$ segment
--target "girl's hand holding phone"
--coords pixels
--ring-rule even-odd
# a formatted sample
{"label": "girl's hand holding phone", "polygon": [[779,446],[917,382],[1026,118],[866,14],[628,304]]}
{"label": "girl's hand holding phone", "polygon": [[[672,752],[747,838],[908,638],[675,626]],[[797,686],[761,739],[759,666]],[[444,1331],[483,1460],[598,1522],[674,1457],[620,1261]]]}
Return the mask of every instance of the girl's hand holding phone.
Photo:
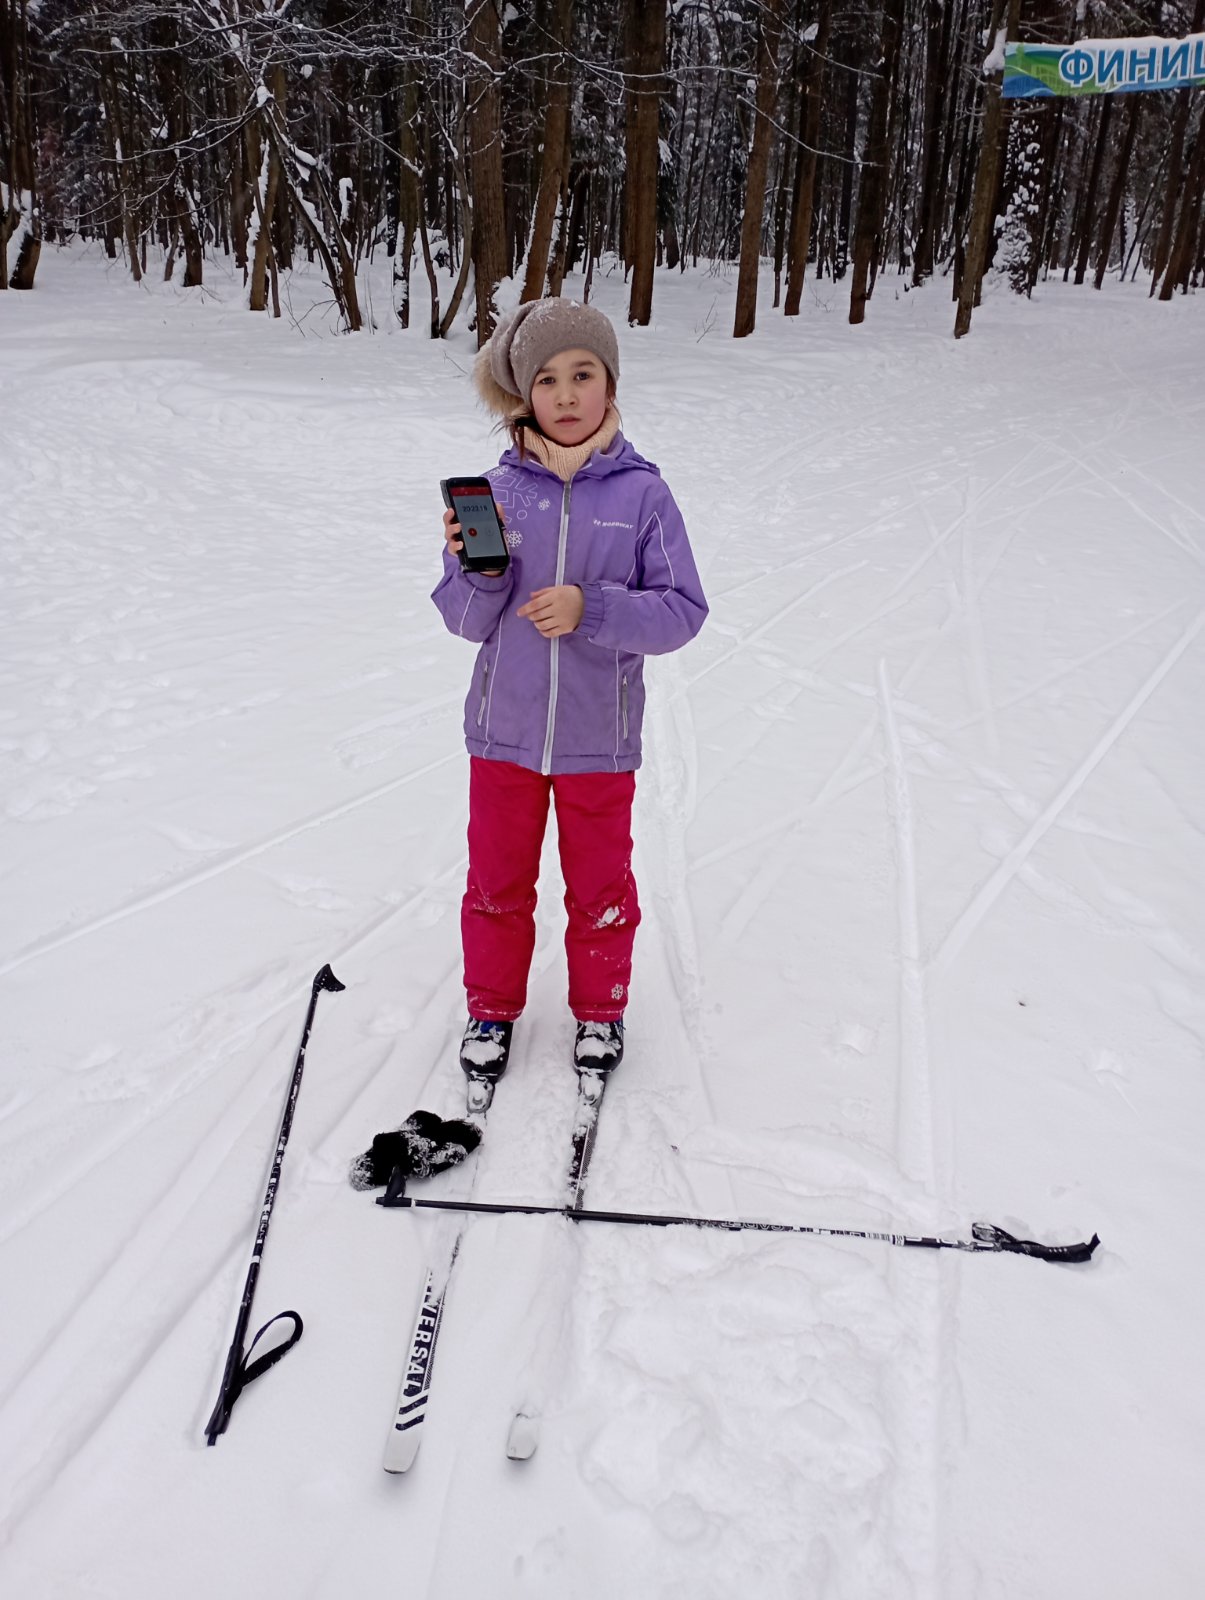
{"label": "girl's hand holding phone", "polygon": [[[443,533],[449,552],[458,559],[463,548],[463,540],[461,536],[461,528],[454,511],[446,508],[443,514]],[[501,576],[501,569],[488,569],[482,572],[482,576]],[[495,501],[500,523],[504,521],[501,508]]]}
{"label": "girl's hand holding phone", "polygon": [[559,585],[535,590],[528,601],[517,609],[516,615],[531,620],[542,636],[551,639],[576,631],[584,611],[584,594],[578,585]]}
{"label": "girl's hand holding phone", "polygon": [[460,536],[460,525],[453,510],[448,509],[443,512],[443,533],[450,552],[453,556],[458,556],[460,551],[463,547],[463,542]]}

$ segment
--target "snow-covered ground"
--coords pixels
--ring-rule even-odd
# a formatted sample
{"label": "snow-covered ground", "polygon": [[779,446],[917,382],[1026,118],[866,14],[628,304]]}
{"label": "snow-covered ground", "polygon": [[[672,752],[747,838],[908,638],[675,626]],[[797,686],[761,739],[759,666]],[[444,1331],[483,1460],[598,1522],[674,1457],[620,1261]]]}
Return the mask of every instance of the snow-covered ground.
{"label": "snow-covered ground", "polygon": [[[498,450],[468,389],[469,333],[441,345],[389,327],[385,274],[375,280],[378,333],[334,337],[321,307],[278,323],[250,316],[219,272],[202,293],[133,284],[99,255],[45,251],[35,295],[1,294],[0,1007],[0,1515],[0,1591],[23,1600],[288,1600],[374,1594],[537,1600],[1195,1600],[1205,1591],[1201,1229],[1205,1135],[1205,467],[1205,303],[1046,285],[1029,305],[996,288],[959,345],[945,283],[909,295],[882,281],[862,329],[846,326],[844,293],[821,284],[793,326],[765,309],[754,338],[731,341],[732,275],[659,276],[655,328],[621,332],[625,426],[683,503],[713,610],[696,644],[649,667],[651,711],[636,820],[643,905],[626,1063],[608,1098],[590,1185],[595,1204],[918,1231],[987,1220],[1056,1243],[1102,1234],[1088,1267],[805,1238],[588,1228],[537,1218],[475,1221],[450,1291],[425,1444],[411,1475],[388,1478],[378,1464],[428,1254],[447,1222],[379,1208],[344,1182],[348,1158],[416,1107],[458,1108],[459,932],[466,780],[458,717],[472,652],[444,632],[427,596],[439,570],[439,476],[487,466]],[[559,896],[549,848],[533,996],[483,1147],[480,1197],[556,1200],[572,1105]],[[256,1304],[256,1324],[288,1305],[307,1319],[302,1343],[243,1399],[216,1449],[204,1442],[313,973],[328,960],[348,989],[321,1000]],[[520,1467],[502,1455],[511,1409],[536,1393],[548,1407],[540,1452]],[[622,321],[623,285],[611,275],[595,298]]]}

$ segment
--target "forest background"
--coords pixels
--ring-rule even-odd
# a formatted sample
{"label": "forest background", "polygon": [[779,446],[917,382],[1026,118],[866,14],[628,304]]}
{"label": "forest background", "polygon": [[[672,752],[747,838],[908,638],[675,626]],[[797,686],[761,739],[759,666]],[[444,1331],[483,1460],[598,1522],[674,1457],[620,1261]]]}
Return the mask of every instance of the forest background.
{"label": "forest background", "polygon": [[482,343],[495,323],[499,283],[519,276],[524,299],[559,292],[566,272],[582,271],[588,298],[596,262],[618,256],[629,276],[629,321],[650,322],[655,268],[740,262],[733,333],[744,336],[756,325],[759,258],[773,259],[773,311],[798,315],[806,274],[849,282],[849,320],[860,323],[880,273],[900,272],[912,289],[938,278],[958,303],[956,333],[967,331],[985,270],[996,268],[1025,296],[1050,272],[1100,287],[1107,273],[1148,277],[1162,299],[1197,286],[1205,272],[1205,96],[1191,91],[1007,102],[1000,97],[1002,39],[1059,43],[1086,36],[1179,35],[1201,29],[1205,2],[1010,0],[746,0],[603,4],[590,0],[118,0],[0,0],[0,287],[33,288],[42,244],[96,238],[138,278],[152,270],[196,287],[216,253],[245,272],[249,308],[280,314],[280,279],[301,253],[322,268],[344,327],[364,325],[357,268],[383,251],[393,262],[394,313],[405,327],[422,316],[437,337],[465,314]]}

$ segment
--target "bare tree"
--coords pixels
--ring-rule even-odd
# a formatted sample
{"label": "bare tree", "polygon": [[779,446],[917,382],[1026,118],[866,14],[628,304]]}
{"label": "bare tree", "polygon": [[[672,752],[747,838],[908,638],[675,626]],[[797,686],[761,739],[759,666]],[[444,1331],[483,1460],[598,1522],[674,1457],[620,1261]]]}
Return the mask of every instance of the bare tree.
{"label": "bare tree", "polygon": [[[0,150],[7,187],[7,201],[0,209],[0,287],[32,290],[42,247],[42,229],[35,153],[38,141],[33,98],[28,0],[4,0],[3,21],[0,25],[0,87],[4,104],[0,119]],[[8,242],[19,230],[17,259],[10,278],[7,268]]]}
{"label": "bare tree", "polygon": [[734,336],[740,338],[753,332],[756,320],[756,307],[766,180],[773,129],[772,119],[778,95],[778,53],[781,34],[782,0],[764,0],[758,19],[757,82],[753,136],[747,171],[735,313]]}
{"label": "bare tree", "polygon": [[1199,117],[1193,154],[1183,189],[1176,230],[1159,292],[1159,300],[1170,301],[1177,286],[1186,292],[1195,254],[1194,246],[1200,227],[1202,197],[1205,190],[1205,111]]}
{"label": "bare tree", "polygon": [[1106,273],[1114,236],[1125,193],[1131,160],[1142,111],[1142,100],[1135,95],[1129,102],[1126,128],[1101,226],[1096,273],[1094,279],[1094,288],[1100,291]]}
{"label": "bare tree", "polygon": [[501,72],[500,18],[496,0],[469,0],[466,17],[469,70],[467,81],[468,108],[469,170],[473,208],[472,258],[476,301],[476,326],[479,345],[489,339],[497,319],[495,292],[507,269],[506,223],[503,202],[502,135],[498,82]]}
{"label": "bare tree", "polygon": [[872,90],[871,109],[861,170],[854,247],[849,322],[857,325],[863,321],[881,251],[881,237],[888,196],[888,163],[891,144],[891,112],[896,64],[899,54],[903,0],[885,0],[882,16],[881,37]]}
{"label": "bare tree", "polygon": [[820,0],[820,11],[814,36],[807,41],[808,55],[801,85],[800,147],[797,151],[788,253],[787,285],[784,308],[785,316],[799,315],[811,233],[823,102],[823,69],[829,42],[832,17],[832,0]]}
{"label": "bare tree", "polygon": [[[1003,61],[993,62],[992,75],[987,82],[973,204],[969,223],[965,261],[959,283],[954,336],[959,339],[969,332],[974,306],[978,303],[995,209],[1001,154],[1002,136],[1005,130],[1001,84]],[[1005,40],[1016,35],[1021,0],[995,0],[991,32],[994,52],[1001,52]]]}
{"label": "bare tree", "polygon": [[524,302],[541,297],[549,267],[549,254],[558,207],[564,209],[569,171],[570,139],[570,82],[567,57],[572,23],[572,0],[555,0],[550,45],[554,52],[550,63],[543,131],[540,180],[528,253],[522,298]]}
{"label": "bare tree", "polygon": [[624,232],[624,254],[632,273],[628,316],[629,324],[647,325],[651,319],[656,243],[657,187],[659,167],[659,110],[666,42],[666,0],[626,0],[625,11],[627,81],[625,138],[626,166]]}

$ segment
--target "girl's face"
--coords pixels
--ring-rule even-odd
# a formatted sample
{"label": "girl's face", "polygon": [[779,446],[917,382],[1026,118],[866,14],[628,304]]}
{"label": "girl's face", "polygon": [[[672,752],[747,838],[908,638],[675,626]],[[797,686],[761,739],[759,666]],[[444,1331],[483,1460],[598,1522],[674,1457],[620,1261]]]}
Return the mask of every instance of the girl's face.
{"label": "girl's face", "polygon": [[531,393],[532,412],[541,432],[547,437],[567,447],[580,444],[597,432],[602,423],[608,404],[608,375],[605,366],[594,354],[582,349],[571,349],[555,355],[537,373]]}

